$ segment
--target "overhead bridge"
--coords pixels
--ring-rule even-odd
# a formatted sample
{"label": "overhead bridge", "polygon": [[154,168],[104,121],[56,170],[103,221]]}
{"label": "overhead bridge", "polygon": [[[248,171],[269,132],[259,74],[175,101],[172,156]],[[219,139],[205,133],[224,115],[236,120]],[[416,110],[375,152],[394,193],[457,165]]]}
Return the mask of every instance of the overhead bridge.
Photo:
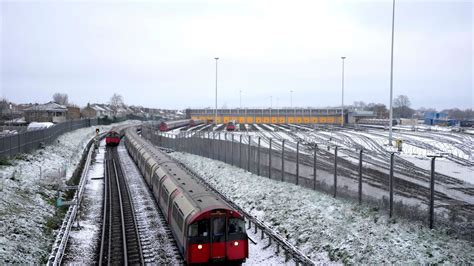
{"label": "overhead bridge", "polygon": [[[234,120],[237,123],[258,124],[262,123],[266,124],[270,123],[275,124],[284,124],[288,123],[297,124],[341,124],[341,108],[302,108],[280,109],[271,109],[217,109],[217,118],[215,117],[216,111],[215,109],[187,109],[186,114],[187,118],[198,120],[206,120],[218,123],[227,123]],[[344,110],[344,123],[347,123],[347,110]]]}

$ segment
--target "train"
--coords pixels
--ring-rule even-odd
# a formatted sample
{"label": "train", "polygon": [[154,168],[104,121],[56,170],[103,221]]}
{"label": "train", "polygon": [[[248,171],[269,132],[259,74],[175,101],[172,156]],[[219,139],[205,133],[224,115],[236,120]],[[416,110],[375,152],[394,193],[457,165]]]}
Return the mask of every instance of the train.
{"label": "train", "polygon": [[183,119],[185,120],[164,121],[160,123],[159,128],[160,131],[166,131],[181,127],[185,126],[189,126],[190,127],[205,123],[204,122],[203,120]]}
{"label": "train", "polygon": [[231,120],[233,121],[229,121],[226,126],[226,130],[229,131],[234,131],[236,128],[235,124],[235,120]]}
{"label": "train", "polygon": [[128,128],[126,132],[125,144],[129,153],[137,165],[167,221],[175,239],[179,250],[187,264],[198,264],[216,262],[234,264],[244,263],[248,256],[248,236],[245,229],[245,221],[242,215],[217,195],[204,187],[198,181],[162,152],[140,137],[133,128]]}
{"label": "train", "polygon": [[120,142],[121,138],[121,134],[116,131],[112,130],[108,132],[105,138],[106,144],[108,146],[118,146]]}
{"label": "train", "polygon": [[[377,119],[371,118],[369,119],[361,119],[357,120],[357,124],[367,125],[384,126],[384,127],[387,126],[388,128],[390,119]],[[398,120],[397,119],[393,119],[392,121],[392,125],[394,126],[399,124]]]}

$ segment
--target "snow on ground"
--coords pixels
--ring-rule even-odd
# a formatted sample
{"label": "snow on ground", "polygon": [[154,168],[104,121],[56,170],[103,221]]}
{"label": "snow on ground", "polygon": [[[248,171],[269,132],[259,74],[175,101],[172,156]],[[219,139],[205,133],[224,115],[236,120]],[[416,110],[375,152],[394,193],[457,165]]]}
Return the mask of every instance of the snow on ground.
{"label": "snow on ground", "polygon": [[48,258],[55,234],[51,228],[55,221],[55,207],[56,189],[52,186],[64,181],[65,177],[57,177],[61,169],[65,169],[67,178],[71,176],[81,157],[83,149],[87,143],[95,134],[95,128],[99,128],[101,132],[106,131],[115,125],[108,126],[97,126],[79,129],[62,135],[52,144],[28,154],[22,154],[11,160],[12,166],[0,166],[0,218],[0,264],[17,263],[26,263],[35,264],[44,263]]}
{"label": "snow on ground", "polygon": [[63,259],[63,264],[86,264],[91,265],[96,263],[96,258],[97,250],[101,233],[102,211],[103,197],[105,153],[105,141],[102,141],[100,146],[92,162],[86,177],[87,179],[80,208],[76,220],[79,224],[79,228],[76,223],[70,233],[66,253]]}
{"label": "snow on ground", "polygon": [[261,232],[259,229],[255,235],[254,231],[254,227],[250,228],[252,229],[247,230],[247,236],[256,242],[256,245],[249,240],[249,256],[244,264],[245,265],[294,265],[295,263],[291,260],[285,262],[284,254],[282,249],[280,248],[279,254],[276,254],[277,249],[274,243],[270,246],[268,246],[268,239],[266,236],[262,241],[261,236]]}
{"label": "snow on ground", "polygon": [[424,224],[400,219],[389,219],[387,215],[373,208],[356,204],[342,199],[335,199],[328,195],[290,184],[280,182],[252,174],[236,167],[230,166],[224,163],[193,155],[175,152],[170,155],[188,165],[215,187],[240,206],[268,224],[280,233],[317,263],[325,263],[329,261],[348,263],[469,263],[474,263],[474,244],[467,241],[457,239],[445,233],[442,229],[436,230],[429,230]]}

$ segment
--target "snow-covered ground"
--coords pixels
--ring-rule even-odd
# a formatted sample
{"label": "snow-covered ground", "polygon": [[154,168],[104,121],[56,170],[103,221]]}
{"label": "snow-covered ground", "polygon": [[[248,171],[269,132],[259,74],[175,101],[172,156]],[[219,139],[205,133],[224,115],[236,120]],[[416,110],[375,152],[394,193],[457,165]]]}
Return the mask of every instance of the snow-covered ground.
{"label": "snow-covered ground", "polygon": [[63,259],[63,264],[86,264],[90,265],[95,263],[96,259],[97,250],[101,232],[102,212],[103,197],[105,153],[105,141],[102,141],[95,155],[92,162],[86,177],[87,179],[84,192],[83,197],[76,221],[70,233],[66,253]]}
{"label": "snow-covered ground", "polygon": [[441,229],[429,230],[424,224],[400,219],[389,219],[387,215],[375,209],[340,199],[335,199],[328,195],[290,184],[277,181],[255,175],[224,163],[193,155],[174,152],[171,156],[181,161],[193,169],[217,189],[243,208],[248,211],[274,228],[317,263],[337,262],[348,263],[458,263],[469,264],[474,262],[474,245],[467,241],[457,239]]}
{"label": "snow-covered ground", "polygon": [[10,161],[12,165],[8,166],[0,166],[0,264],[18,263],[25,264],[37,264],[46,262],[49,255],[51,246],[54,240],[54,232],[51,228],[57,219],[55,215],[56,184],[61,183],[71,176],[81,157],[83,149],[87,143],[95,134],[95,128],[99,128],[101,132],[106,131],[118,124],[106,126],[97,126],[79,129],[62,135],[52,144],[28,154],[22,154]]}

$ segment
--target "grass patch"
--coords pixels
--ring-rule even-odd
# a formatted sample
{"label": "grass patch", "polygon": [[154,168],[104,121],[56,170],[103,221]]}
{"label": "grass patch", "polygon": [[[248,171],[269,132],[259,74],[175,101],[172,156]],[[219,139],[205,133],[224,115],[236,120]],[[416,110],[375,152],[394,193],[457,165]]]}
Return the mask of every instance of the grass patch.
{"label": "grass patch", "polygon": [[1,158],[0,161],[0,166],[11,166],[13,165],[11,161],[5,158]]}

